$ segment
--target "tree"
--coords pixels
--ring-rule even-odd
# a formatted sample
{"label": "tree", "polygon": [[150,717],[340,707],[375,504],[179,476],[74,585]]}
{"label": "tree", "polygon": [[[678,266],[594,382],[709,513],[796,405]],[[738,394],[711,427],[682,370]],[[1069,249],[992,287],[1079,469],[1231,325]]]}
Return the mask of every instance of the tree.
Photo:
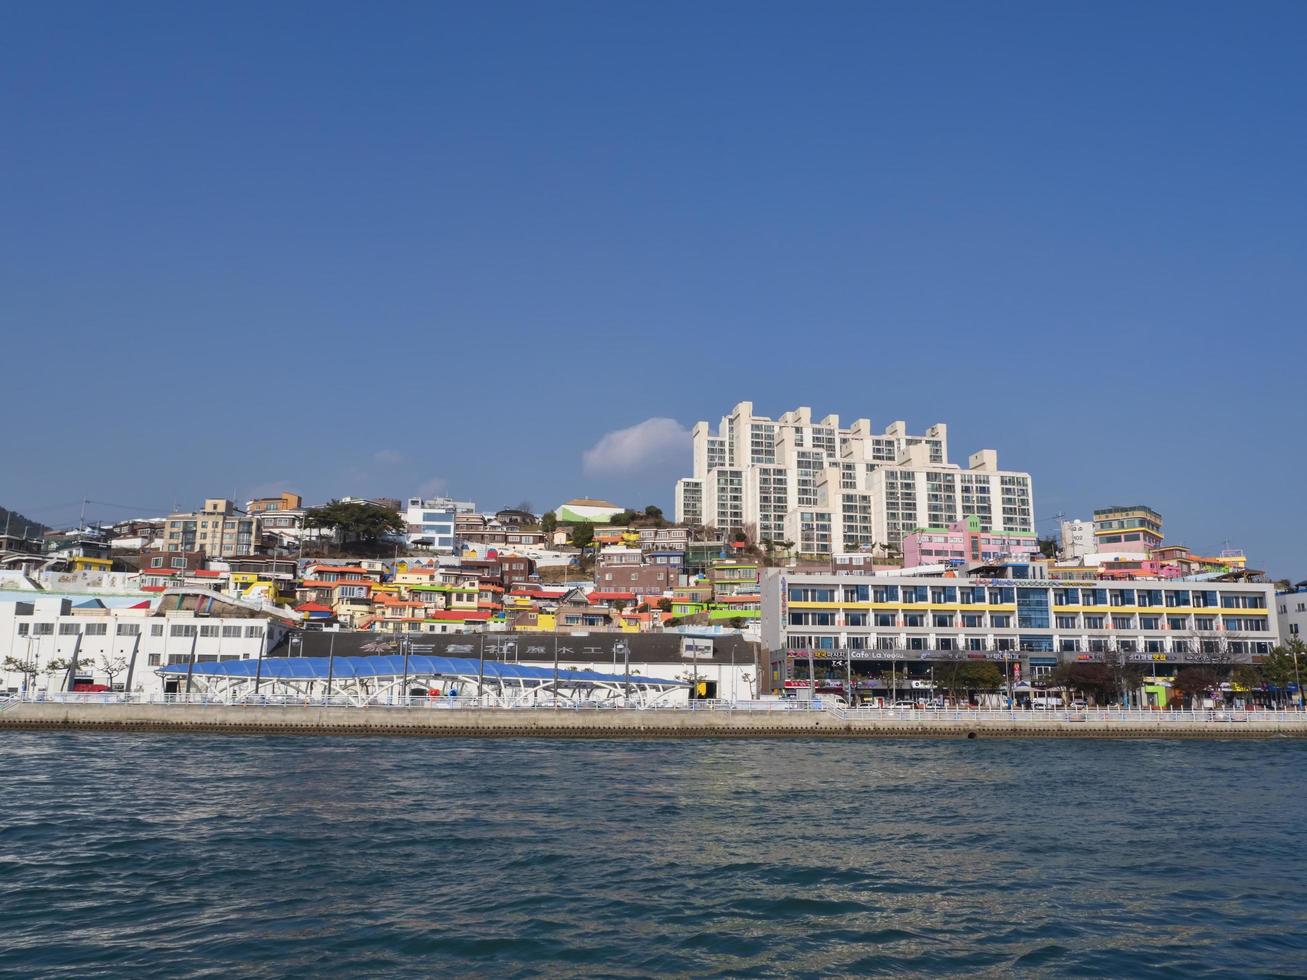
{"label": "tree", "polygon": [[5,656],[3,663],[4,671],[22,674],[24,678],[24,686],[30,689],[35,686],[35,678],[38,672],[38,665],[36,659],[31,657],[23,658],[15,656]]}
{"label": "tree", "polygon": [[676,617],[671,617],[665,621],[664,625],[669,627],[678,626],[681,624],[681,620]]}
{"label": "tree", "polygon": [[534,510],[532,502],[529,500],[523,500],[518,503],[514,509],[525,513],[534,514]]}
{"label": "tree", "polygon": [[664,515],[662,509],[653,504],[645,506],[644,517],[658,526],[662,526],[664,522]]}
{"label": "tree", "polygon": [[1283,702],[1285,693],[1291,685],[1298,686],[1301,666],[1307,666],[1307,646],[1300,637],[1290,637],[1285,643],[1275,647],[1265,658],[1260,666],[1262,675],[1266,683],[1278,689],[1279,699]]}
{"label": "tree", "polygon": [[659,599],[656,604],[659,610],[665,612],[670,612],[672,609],[672,601],[668,598],[664,597]]}
{"label": "tree", "polygon": [[556,529],[558,524],[556,515],[552,512],[548,512],[541,516],[540,523],[541,530],[547,535],[552,535]]}
{"label": "tree", "polygon": [[960,674],[962,683],[969,691],[992,691],[1001,688],[1005,682],[1003,672],[993,661],[969,661],[963,665]]}
{"label": "tree", "polygon": [[1058,557],[1059,547],[1058,539],[1052,536],[1045,538],[1037,538],[1037,545],[1039,553],[1046,558],[1054,559]]}
{"label": "tree", "polygon": [[1210,667],[1202,666],[1188,666],[1180,669],[1173,678],[1172,685],[1173,691],[1179,692],[1182,696],[1193,701],[1205,695],[1216,688],[1220,682],[1220,678],[1216,671]]}
{"label": "tree", "polygon": [[1095,702],[1105,701],[1107,695],[1117,689],[1116,679],[1107,665],[1096,663],[1067,663],[1059,666],[1053,673],[1051,679],[1055,686],[1079,691],[1093,698]]}
{"label": "tree", "polygon": [[636,512],[629,509],[627,509],[620,513],[612,515],[609,519],[610,524],[616,526],[629,526],[634,519],[639,516]]}
{"label": "tree", "polygon": [[334,500],[323,506],[311,509],[306,513],[304,521],[306,527],[332,529],[343,543],[357,542],[374,544],[385,534],[403,532],[407,527],[397,512],[374,504],[338,501]]}
{"label": "tree", "polygon": [[627,600],[618,598],[611,600],[610,605],[616,612],[621,613],[628,604]]}
{"label": "tree", "polygon": [[112,657],[105,655],[100,658],[99,664],[100,670],[107,675],[109,686],[113,688],[115,677],[125,672],[128,666],[128,662],[126,658],[120,656]]}
{"label": "tree", "polygon": [[1131,661],[1114,646],[1103,655],[1103,665],[1112,679],[1114,688],[1122,705],[1133,703],[1132,694],[1139,688],[1148,672],[1147,667],[1142,663]]}
{"label": "tree", "polygon": [[1249,694],[1261,690],[1264,683],[1263,673],[1260,666],[1249,664],[1239,664],[1234,667],[1231,673],[1232,684],[1242,689]]}
{"label": "tree", "polygon": [[731,628],[739,630],[744,628],[746,624],[746,618],[739,616],[734,616],[729,619],[729,624]]}
{"label": "tree", "polygon": [[746,533],[742,530],[738,530],[733,533],[732,541],[742,543],[747,543],[748,537]]}
{"label": "tree", "polygon": [[573,526],[570,537],[572,545],[579,548],[584,548],[589,546],[593,543],[594,537],[594,529],[592,525],[588,523],[584,523]]}

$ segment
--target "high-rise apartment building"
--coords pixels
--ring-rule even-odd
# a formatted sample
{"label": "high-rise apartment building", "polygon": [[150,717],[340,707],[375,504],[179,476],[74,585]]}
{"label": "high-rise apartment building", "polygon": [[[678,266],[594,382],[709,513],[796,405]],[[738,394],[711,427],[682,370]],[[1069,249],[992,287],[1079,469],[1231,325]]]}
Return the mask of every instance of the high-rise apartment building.
{"label": "high-rise apartment building", "polygon": [[775,419],[754,415],[752,402],[741,402],[721,421],[715,434],[704,420],[693,427],[693,474],[676,483],[676,520],[729,531],[742,530],[755,540],[788,541],[803,555],[855,551],[877,543],[898,546],[904,535],[920,528],[944,528],[974,515],[985,532],[1033,532],[1033,500],[1029,473],[999,470],[996,451],[982,450],[970,456],[966,468],[949,462],[946,425],[939,423],[914,437],[900,420],[877,433],[866,418],[843,428],[834,414],[814,421],[810,408],[800,407]]}

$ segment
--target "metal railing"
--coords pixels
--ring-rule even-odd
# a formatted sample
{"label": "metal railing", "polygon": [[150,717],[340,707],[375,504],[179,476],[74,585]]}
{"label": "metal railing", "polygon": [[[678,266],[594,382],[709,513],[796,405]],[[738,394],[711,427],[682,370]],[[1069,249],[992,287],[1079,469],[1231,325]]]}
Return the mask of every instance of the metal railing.
{"label": "metal railing", "polygon": [[338,693],[328,697],[291,694],[146,694],[115,692],[36,692],[0,697],[0,712],[20,703],[131,704],[251,707],[310,707],[352,709],[401,708],[431,710],[487,709],[525,711],[609,712],[619,710],[647,712],[772,713],[826,713],[843,721],[865,724],[900,725],[940,722],[1003,722],[1034,727],[1044,723],[1116,723],[1164,727],[1171,724],[1230,724],[1264,723],[1307,728],[1307,712],[1300,707],[1228,709],[1055,708],[1050,709],[975,707],[850,707],[831,698],[798,699],[702,700],[648,704],[616,697],[597,700],[576,700],[544,696],[527,698],[511,696],[371,696],[363,699]]}

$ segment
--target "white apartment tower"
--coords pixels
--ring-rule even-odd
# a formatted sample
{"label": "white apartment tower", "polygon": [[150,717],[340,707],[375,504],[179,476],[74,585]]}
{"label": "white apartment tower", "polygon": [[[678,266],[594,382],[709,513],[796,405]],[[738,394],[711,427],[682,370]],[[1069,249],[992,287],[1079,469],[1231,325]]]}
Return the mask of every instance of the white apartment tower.
{"label": "white apartment tower", "polygon": [[711,526],[723,531],[743,530],[754,540],[790,541],[800,554],[827,554],[863,549],[875,543],[898,546],[903,536],[918,528],[941,528],[975,514],[986,531],[1034,531],[1033,501],[1030,474],[1000,470],[994,449],[972,453],[965,468],[949,462],[946,424],[937,423],[920,436],[909,435],[904,421],[895,421],[879,434],[867,419],[858,419],[845,429],[833,414],[814,422],[810,408],[800,407],[775,419],[754,415],[752,402],[741,402],[721,422],[715,435],[703,420],[693,427],[693,476],[677,481],[675,500],[677,522]]}

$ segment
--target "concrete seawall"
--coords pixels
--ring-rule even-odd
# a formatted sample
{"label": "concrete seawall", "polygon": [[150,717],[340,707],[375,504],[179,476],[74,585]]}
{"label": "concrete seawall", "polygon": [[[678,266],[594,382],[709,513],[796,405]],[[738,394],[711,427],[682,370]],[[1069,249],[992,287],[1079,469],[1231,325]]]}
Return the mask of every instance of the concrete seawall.
{"label": "concrete seawall", "polygon": [[1307,725],[1302,717],[1223,721],[1167,718],[1164,714],[1139,720],[1060,720],[1021,712],[1015,720],[909,712],[901,717],[848,717],[821,711],[689,711],[502,709],[462,709],[370,707],[37,703],[21,703],[0,711],[0,730],[61,730],[270,734],[399,735],[429,737],[667,738],[1208,738],[1307,737]]}

